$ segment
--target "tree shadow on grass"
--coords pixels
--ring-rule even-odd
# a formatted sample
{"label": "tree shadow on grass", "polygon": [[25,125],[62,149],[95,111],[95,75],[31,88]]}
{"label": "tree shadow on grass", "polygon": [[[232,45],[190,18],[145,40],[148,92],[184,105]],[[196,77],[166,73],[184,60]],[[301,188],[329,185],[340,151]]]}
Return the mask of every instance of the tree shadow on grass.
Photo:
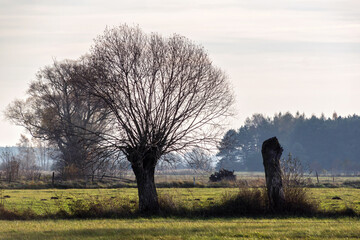
{"label": "tree shadow on grass", "polygon": [[201,236],[206,236],[210,237],[214,234],[206,226],[196,227],[182,227],[178,229],[169,227],[167,228],[159,226],[158,228],[148,227],[150,228],[128,228],[124,227],[104,228],[99,229],[95,228],[87,228],[79,230],[74,230],[72,229],[64,231],[57,231],[52,230],[40,232],[36,231],[24,234],[23,232],[13,232],[13,231],[1,234],[0,235],[1,240],[19,239],[23,240],[44,239],[58,239],[56,240],[65,239],[110,239],[160,239],[181,239],[188,238],[197,234],[201,234]]}
{"label": "tree shadow on grass", "polygon": [[[226,222],[222,224],[218,224],[218,222],[206,221],[197,223],[193,220],[182,222],[182,220],[176,221],[168,221],[165,219],[154,222],[150,221],[154,225],[146,227],[147,220],[134,223],[126,226],[126,222],[120,222],[110,227],[101,228],[101,225],[91,224],[94,227],[86,226],[81,229],[55,230],[57,229],[42,230],[38,228],[33,231],[28,232],[19,230],[7,230],[0,232],[0,239],[6,240],[15,239],[29,240],[38,239],[55,239],[59,240],[66,239],[104,239],[108,240],[117,239],[203,239],[246,238],[254,239],[255,238],[318,238],[326,239],[337,238],[357,238],[359,234],[360,228],[353,225],[349,222],[337,222],[340,226],[337,228],[328,229],[334,222],[323,221],[314,219],[310,221],[305,220],[303,224],[299,225],[302,219],[292,219],[292,221],[285,221],[269,219],[271,221],[256,221],[248,219]],[[67,226],[80,228],[71,222]],[[26,225],[26,221],[21,223]]]}

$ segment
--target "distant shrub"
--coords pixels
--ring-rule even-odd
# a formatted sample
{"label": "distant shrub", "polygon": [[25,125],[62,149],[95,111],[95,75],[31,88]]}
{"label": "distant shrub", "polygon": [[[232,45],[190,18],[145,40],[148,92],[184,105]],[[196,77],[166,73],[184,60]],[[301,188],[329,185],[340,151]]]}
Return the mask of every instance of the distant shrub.
{"label": "distant shrub", "polygon": [[360,181],[345,181],[343,184],[343,186],[347,187],[360,188]]}
{"label": "distant shrub", "polygon": [[195,186],[193,181],[185,181],[177,180],[179,181],[164,182],[156,183],[156,187],[159,188],[192,188],[194,187],[201,188],[205,187],[205,185],[201,183],[196,182],[195,184]]}
{"label": "distant shrub", "polygon": [[218,182],[223,180],[232,181],[236,181],[236,175],[234,175],[234,171],[230,171],[222,168],[217,172],[216,172],[209,177],[209,180],[212,182]]}

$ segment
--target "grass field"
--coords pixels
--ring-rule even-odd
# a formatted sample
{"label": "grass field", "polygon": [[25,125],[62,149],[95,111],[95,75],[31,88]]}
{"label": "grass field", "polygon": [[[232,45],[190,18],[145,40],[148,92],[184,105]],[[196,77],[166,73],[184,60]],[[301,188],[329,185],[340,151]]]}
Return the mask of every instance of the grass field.
{"label": "grass field", "polygon": [[[132,207],[136,209],[137,193],[137,188],[121,188],[119,189],[71,189],[63,190],[57,189],[35,190],[2,190],[3,200],[5,208],[12,209],[24,210],[29,208],[38,214],[43,214],[46,212],[55,212],[60,206],[77,199],[102,199],[121,198],[127,201],[133,201]],[[309,198],[316,200],[319,204],[320,209],[327,210],[340,210],[346,207],[350,207],[360,213],[360,189],[350,188],[308,188]],[[227,193],[235,193],[240,190],[236,188],[160,188],[158,191],[160,195],[170,195],[177,200],[201,206],[207,206],[218,202]],[[332,199],[338,197],[341,199]],[[59,198],[57,199],[50,199],[52,198]]]}
{"label": "grass field", "polygon": [[[84,219],[54,220],[0,221],[0,239],[131,239],[360,239],[360,221],[358,217],[340,217],[336,218],[314,217],[303,218],[299,217],[287,217],[279,218],[271,217],[205,218],[195,217],[143,218],[138,216],[120,219]],[[137,188],[121,188],[119,189],[73,189],[61,190],[57,189],[35,190],[1,190],[3,205],[8,209],[18,209],[22,210],[31,209],[38,214],[43,214],[57,210],[75,199],[111,199],[118,196],[132,203],[132,209],[136,210]],[[324,210],[339,210],[350,207],[360,214],[360,190],[353,188],[309,188],[309,196],[319,202],[319,207]],[[186,203],[190,206],[208,206],[222,200],[223,195],[235,193],[240,189],[234,188],[162,188],[158,190],[160,195],[170,195],[178,200]]]}
{"label": "grass field", "polygon": [[224,218],[208,219],[185,219],[163,218],[145,219],[141,218],[137,219],[116,220],[112,219],[88,220],[59,220],[29,221],[0,221],[0,239],[6,240],[11,239],[86,239],[358,239],[360,236],[360,223],[358,219],[349,218],[333,219],[301,218],[269,219],[240,218],[228,219]]}

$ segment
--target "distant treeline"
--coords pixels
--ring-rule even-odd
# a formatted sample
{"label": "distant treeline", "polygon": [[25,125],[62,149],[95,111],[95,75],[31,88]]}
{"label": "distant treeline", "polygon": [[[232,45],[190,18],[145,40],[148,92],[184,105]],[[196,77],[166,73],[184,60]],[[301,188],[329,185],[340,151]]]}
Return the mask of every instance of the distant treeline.
{"label": "distant treeline", "polygon": [[297,113],[295,116],[289,113],[284,114],[278,113],[272,118],[266,117],[261,114],[255,114],[246,120],[244,125],[237,130],[229,130],[223,138],[219,147],[219,151],[217,155],[220,159],[217,165],[218,168],[225,168],[233,170],[263,171],[261,148],[263,141],[276,135],[284,149],[283,157],[287,157],[290,152],[293,157],[299,158],[303,165],[307,166],[314,171],[322,171],[343,172],[352,173],[360,170],[360,116],[356,115],[345,117],[340,117],[335,112],[331,118],[325,118],[323,114],[320,118],[313,116],[309,119],[303,114]]}

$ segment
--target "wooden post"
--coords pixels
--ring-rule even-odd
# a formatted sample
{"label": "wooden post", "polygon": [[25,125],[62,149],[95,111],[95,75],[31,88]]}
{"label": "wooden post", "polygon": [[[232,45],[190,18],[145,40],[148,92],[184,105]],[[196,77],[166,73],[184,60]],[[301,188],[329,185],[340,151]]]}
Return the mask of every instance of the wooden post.
{"label": "wooden post", "polygon": [[55,173],[53,171],[52,176],[52,185],[54,188],[55,180]]}
{"label": "wooden post", "polygon": [[318,185],[320,183],[319,180],[318,173],[319,172],[315,171],[317,180]]}
{"label": "wooden post", "polygon": [[270,210],[274,212],[278,212],[282,211],[285,201],[285,197],[283,189],[281,168],[280,165],[280,158],[282,154],[283,150],[276,137],[273,137],[263,142],[262,149],[263,165],[264,165],[266,181],[269,204]]}

